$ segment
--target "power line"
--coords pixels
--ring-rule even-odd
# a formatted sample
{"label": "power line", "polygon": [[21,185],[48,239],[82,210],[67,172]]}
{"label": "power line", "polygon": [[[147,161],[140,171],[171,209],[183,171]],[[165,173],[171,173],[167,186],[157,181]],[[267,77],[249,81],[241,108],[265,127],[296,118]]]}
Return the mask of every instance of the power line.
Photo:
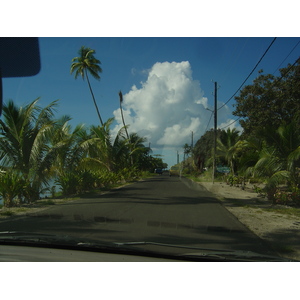
{"label": "power line", "polygon": [[228,127],[238,121],[241,117],[239,117],[231,123],[223,127],[219,128],[220,130]]}
{"label": "power line", "polygon": [[[271,47],[277,38],[275,37],[270,44],[258,62],[250,73],[238,89],[232,96],[233,97],[229,98],[220,108],[216,109],[219,110],[225,106],[237,93],[248,79],[250,77],[264,57]],[[290,55],[298,45],[300,43],[300,39],[298,42],[293,48],[282,62],[274,72],[273,74],[277,71],[284,62]],[[298,57],[296,60],[288,69],[278,80],[279,81],[285,76],[289,73],[290,69],[296,64],[299,59]],[[229,124],[218,129],[223,129],[228,127],[238,121],[241,117],[241,116]],[[205,131],[207,131],[208,127],[212,117],[213,113],[211,115]]]}
{"label": "power line", "polygon": [[232,51],[233,58],[234,56],[235,58],[234,60],[229,69],[228,67],[227,70],[226,69],[224,73],[223,71],[223,75],[220,80],[217,80],[223,84],[224,84],[224,78],[226,78],[226,80],[231,77],[227,76],[230,72],[237,62],[245,47],[250,38],[251,37],[248,37],[241,48],[240,49],[238,53],[239,54],[236,54],[236,50],[238,50],[238,46],[237,45],[234,51]]}
{"label": "power line", "polygon": [[211,112],[211,115],[206,128],[205,132],[206,132],[209,126],[212,116],[213,116],[213,112]]}
{"label": "power line", "polygon": [[300,42],[300,39],[298,42],[289,53],[285,58],[280,64],[277,68],[273,73],[274,76],[275,73],[281,66],[291,54],[293,52]]}
{"label": "power line", "polygon": [[240,86],[234,94],[219,108],[217,109],[219,110],[225,106],[239,91],[255,70],[260,63],[271,47],[277,38],[275,37],[270,44],[260,59],[250,73]]}
{"label": "power line", "polygon": [[287,75],[291,69],[291,68],[295,66],[295,64],[299,61],[300,63],[300,57],[298,57],[293,64],[289,66],[288,70],[283,74],[281,76],[278,80],[277,78],[278,82],[282,80],[281,79]]}
{"label": "power line", "polygon": [[[277,79],[278,82],[289,73],[293,66],[295,66],[297,62],[298,62],[300,58],[297,58],[293,64],[289,66],[288,70],[283,74],[281,75],[279,79]],[[241,116],[239,117],[235,120],[229,124],[223,127],[222,127],[218,129],[223,129],[230,126],[231,125],[238,121],[241,117]],[[299,41],[296,46],[300,43],[300,41]]]}

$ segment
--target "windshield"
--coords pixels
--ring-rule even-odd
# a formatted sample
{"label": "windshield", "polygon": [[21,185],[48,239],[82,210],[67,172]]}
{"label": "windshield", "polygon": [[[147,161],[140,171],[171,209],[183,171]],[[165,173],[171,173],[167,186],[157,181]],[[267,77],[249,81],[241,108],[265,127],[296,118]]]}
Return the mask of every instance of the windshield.
{"label": "windshield", "polygon": [[119,248],[127,248],[159,254],[190,255],[233,255],[247,261],[246,253],[255,253],[267,260],[266,256],[299,260],[300,196],[299,184],[300,152],[299,106],[300,38],[244,37],[121,38],[113,37],[42,37],[38,40],[41,69],[37,75],[28,77],[3,77],[3,106],[0,124],[0,232],[18,232],[50,235],[59,238],[70,237],[80,243],[111,244]]}

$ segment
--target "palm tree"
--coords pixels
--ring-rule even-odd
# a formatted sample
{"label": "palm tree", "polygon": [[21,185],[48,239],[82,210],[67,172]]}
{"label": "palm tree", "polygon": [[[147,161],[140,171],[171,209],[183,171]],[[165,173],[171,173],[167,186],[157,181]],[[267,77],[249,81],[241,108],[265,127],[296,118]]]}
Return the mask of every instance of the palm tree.
{"label": "palm tree", "polygon": [[218,146],[217,147],[219,157],[223,157],[228,163],[231,169],[231,173],[234,174],[234,169],[235,167],[234,162],[239,151],[239,143],[238,143],[240,136],[239,137],[239,132],[235,128],[231,130],[230,128],[226,131],[221,132],[221,136],[220,137],[217,141]]}
{"label": "palm tree", "polygon": [[186,142],[183,147],[184,151],[184,161],[186,156],[188,157],[192,150],[192,148],[193,147],[189,146]]}
{"label": "palm tree", "polygon": [[79,75],[83,78],[83,81],[86,76],[91,95],[101,124],[101,126],[103,126],[103,122],[98,108],[90,82],[88,75],[89,72],[95,79],[100,80],[100,76],[99,73],[102,73],[102,69],[99,65],[101,64],[100,60],[99,60],[94,57],[95,52],[96,51],[89,48],[82,46],[78,52],[79,56],[72,59],[72,63],[70,71],[71,75],[74,71],[75,73],[75,78],[76,80]]}
{"label": "palm tree", "polygon": [[52,166],[51,172],[55,179],[55,183],[60,186],[64,195],[75,194],[95,187],[95,182],[96,180],[92,170],[86,165],[86,161],[90,146],[92,143],[91,137],[87,132],[85,127],[81,124],[77,125],[73,131],[69,122],[70,118],[68,116],[64,116],[58,120],[56,126],[53,127],[53,131],[51,135],[49,143],[53,146],[60,145],[56,152],[55,159]]}
{"label": "palm tree", "polygon": [[128,168],[140,167],[141,157],[146,155],[148,158],[149,148],[144,146],[145,138],[140,137],[135,133],[129,134],[129,140],[126,136],[124,127],[121,128],[113,139],[110,133],[110,127],[114,119],[110,118],[102,127],[98,126],[91,126],[91,135],[89,155],[86,161],[90,163],[91,167],[105,169],[110,172],[117,172],[123,169]]}
{"label": "palm tree", "polygon": [[122,120],[125,130],[127,138],[129,141],[129,136],[126,125],[125,126],[125,122],[123,112],[122,106],[123,100],[123,96],[121,91],[119,92],[120,104],[120,108]]}
{"label": "palm tree", "polygon": [[99,168],[103,168],[111,172],[116,172],[120,167],[120,162],[124,160],[124,151],[126,150],[125,143],[126,139],[124,135],[124,127],[120,129],[116,136],[114,140],[112,140],[110,132],[110,127],[114,119],[115,118],[111,118],[104,123],[102,127],[98,126],[90,126],[91,136],[91,146],[89,150],[89,159],[95,167]]}
{"label": "palm tree", "polygon": [[44,108],[39,107],[37,103],[39,99],[37,99],[24,107],[17,107],[12,100],[8,101],[3,107],[3,117],[0,121],[1,136],[0,137],[0,162],[2,169],[13,170],[24,179],[25,185],[23,192],[23,196],[29,201],[33,201],[38,199],[41,189],[46,186],[50,175],[50,170],[55,154],[55,148],[49,146],[48,142],[52,129],[55,124],[55,120],[53,119],[55,106],[57,105],[57,101],[54,101]]}
{"label": "palm tree", "polygon": [[[133,147],[130,142],[130,138],[128,133],[127,126],[126,126],[124,118],[122,105],[123,101],[123,96],[121,91],[119,92],[120,104],[120,108],[122,120],[124,128],[126,133],[127,139],[129,143],[130,152],[132,152],[133,148]],[[131,164],[133,167],[133,158],[131,155],[130,162],[131,160]]]}
{"label": "palm tree", "polygon": [[280,126],[276,131],[275,129],[270,127],[263,128],[260,133],[264,137],[265,142],[259,155],[259,159],[253,168],[255,173],[258,175],[267,177],[267,184],[266,188],[270,191],[269,195],[271,198],[274,191],[279,183],[287,182],[290,187],[296,187],[299,183],[300,151],[300,140],[299,129],[295,121],[289,124]]}
{"label": "palm tree", "polygon": [[129,138],[128,147],[130,151],[129,155],[130,155],[131,160],[130,161],[132,166],[135,165],[136,167],[143,168],[142,164],[145,159],[145,158],[149,158],[149,154],[150,148],[145,146],[144,143],[148,140],[144,137],[140,137],[137,133],[131,133]]}
{"label": "palm tree", "polygon": [[88,151],[90,144],[90,136],[87,134],[85,126],[82,124],[77,125],[73,131],[69,122],[70,118],[68,116],[64,116],[58,120],[56,126],[54,126],[49,142],[51,146],[60,145],[56,152],[55,159],[53,163],[53,170],[52,170],[55,175],[60,175],[67,171],[76,171],[81,164],[83,159],[87,156]]}

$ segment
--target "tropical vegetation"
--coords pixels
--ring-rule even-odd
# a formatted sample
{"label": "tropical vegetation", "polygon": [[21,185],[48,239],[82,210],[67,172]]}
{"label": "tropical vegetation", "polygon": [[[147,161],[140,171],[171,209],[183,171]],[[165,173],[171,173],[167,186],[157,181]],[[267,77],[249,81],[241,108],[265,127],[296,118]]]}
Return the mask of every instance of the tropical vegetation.
{"label": "tropical vegetation", "polygon": [[89,48],[84,46],[82,46],[79,51],[78,54],[80,56],[72,58],[72,63],[70,71],[71,73],[75,72],[75,78],[76,80],[78,76],[81,76],[84,81],[85,76],[86,77],[90,92],[91,92],[92,97],[95,108],[101,125],[103,126],[103,121],[99,111],[98,105],[97,104],[95,98],[90,82],[88,74],[89,74],[94,78],[97,80],[100,80],[100,76],[99,73],[102,73],[102,68],[100,67],[101,61],[94,57],[95,52],[96,54],[95,50]]}
{"label": "tropical vegetation", "polygon": [[63,196],[79,194],[97,189],[104,189],[118,183],[124,183],[138,178],[144,172],[153,172],[154,169],[163,165],[162,160],[152,156],[150,148],[145,146],[146,139],[135,133],[130,133],[128,139],[123,126],[118,132],[116,136],[112,136],[110,129],[114,119],[110,119],[102,125],[87,127],[81,124],[73,128],[70,124],[71,117],[65,116],[56,119],[55,112],[59,101],[54,101],[44,108],[38,105],[39,98],[26,105],[18,107],[11,99],[3,105],[3,115],[0,121],[0,195],[6,207],[35,202],[46,192],[53,193],[54,186],[59,187]]}
{"label": "tropical vegetation", "polygon": [[0,122],[0,196],[4,202],[4,206],[9,207],[37,201],[41,195],[47,192],[55,197],[57,185],[59,187],[63,196],[79,194],[99,189],[105,189],[117,183],[123,183],[137,178],[146,172],[152,172],[157,168],[165,166],[161,158],[152,157],[150,147],[145,146],[146,139],[135,133],[128,133],[128,127],[125,123],[122,109],[123,95],[119,92],[121,113],[124,125],[114,137],[110,129],[114,120],[113,118],[103,122],[90,82],[89,75],[99,81],[102,72],[101,63],[95,56],[95,50],[83,46],[79,49],[78,56],[72,59],[70,73],[75,75],[75,80],[79,76],[86,79],[100,123],[100,125],[87,127],[81,123],[73,128],[70,124],[71,117],[66,115],[57,118],[55,114],[58,104],[58,99],[45,107],[38,106],[39,98],[24,106],[17,106],[12,99],[3,104],[3,116]]}
{"label": "tropical vegetation", "polygon": [[[216,171],[222,170],[221,166],[227,166],[231,173],[226,175],[217,172],[216,176],[230,184],[245,182],[259,182],[264,184],[264,188],[258,192],[264,193],[274,204],[300,205],[300,92],[300,58],[293,64],[281,69],[278,77],[268,74],[264,75],[262,69],[252,84],[244,87],[235,98],[236,101],[234,115],[238,116],[242,128],[241,132],[231,128],[217,130],[216,165]],[[207,168],[211,170],[213,153],[214,137],[214,130],[209,130],[197,141],[192,151],[194,168],[192,172],[199,175],[204,174]]]}

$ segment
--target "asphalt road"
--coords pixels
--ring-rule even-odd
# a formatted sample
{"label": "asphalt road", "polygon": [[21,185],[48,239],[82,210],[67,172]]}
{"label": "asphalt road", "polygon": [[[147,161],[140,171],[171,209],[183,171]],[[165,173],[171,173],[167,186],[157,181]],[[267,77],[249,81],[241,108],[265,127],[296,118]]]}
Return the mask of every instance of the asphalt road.
{"label": "asphalt road", "polygon": [[[271,254],[265,244],[242,224],[230,213],[221,204],[213,195],[197,184],[193,183],[187,179],[162,175],[138,182],[112,191],[96,198],[85,198],[60,205],[52,206],[41,212],[0,222],[0,231],[26,231],[49,234],[74,236],[80,239],[90,239],[108,242],[150,242],[216,249],[245,250]],[[171,248],[167,251],[176,251]]]}

